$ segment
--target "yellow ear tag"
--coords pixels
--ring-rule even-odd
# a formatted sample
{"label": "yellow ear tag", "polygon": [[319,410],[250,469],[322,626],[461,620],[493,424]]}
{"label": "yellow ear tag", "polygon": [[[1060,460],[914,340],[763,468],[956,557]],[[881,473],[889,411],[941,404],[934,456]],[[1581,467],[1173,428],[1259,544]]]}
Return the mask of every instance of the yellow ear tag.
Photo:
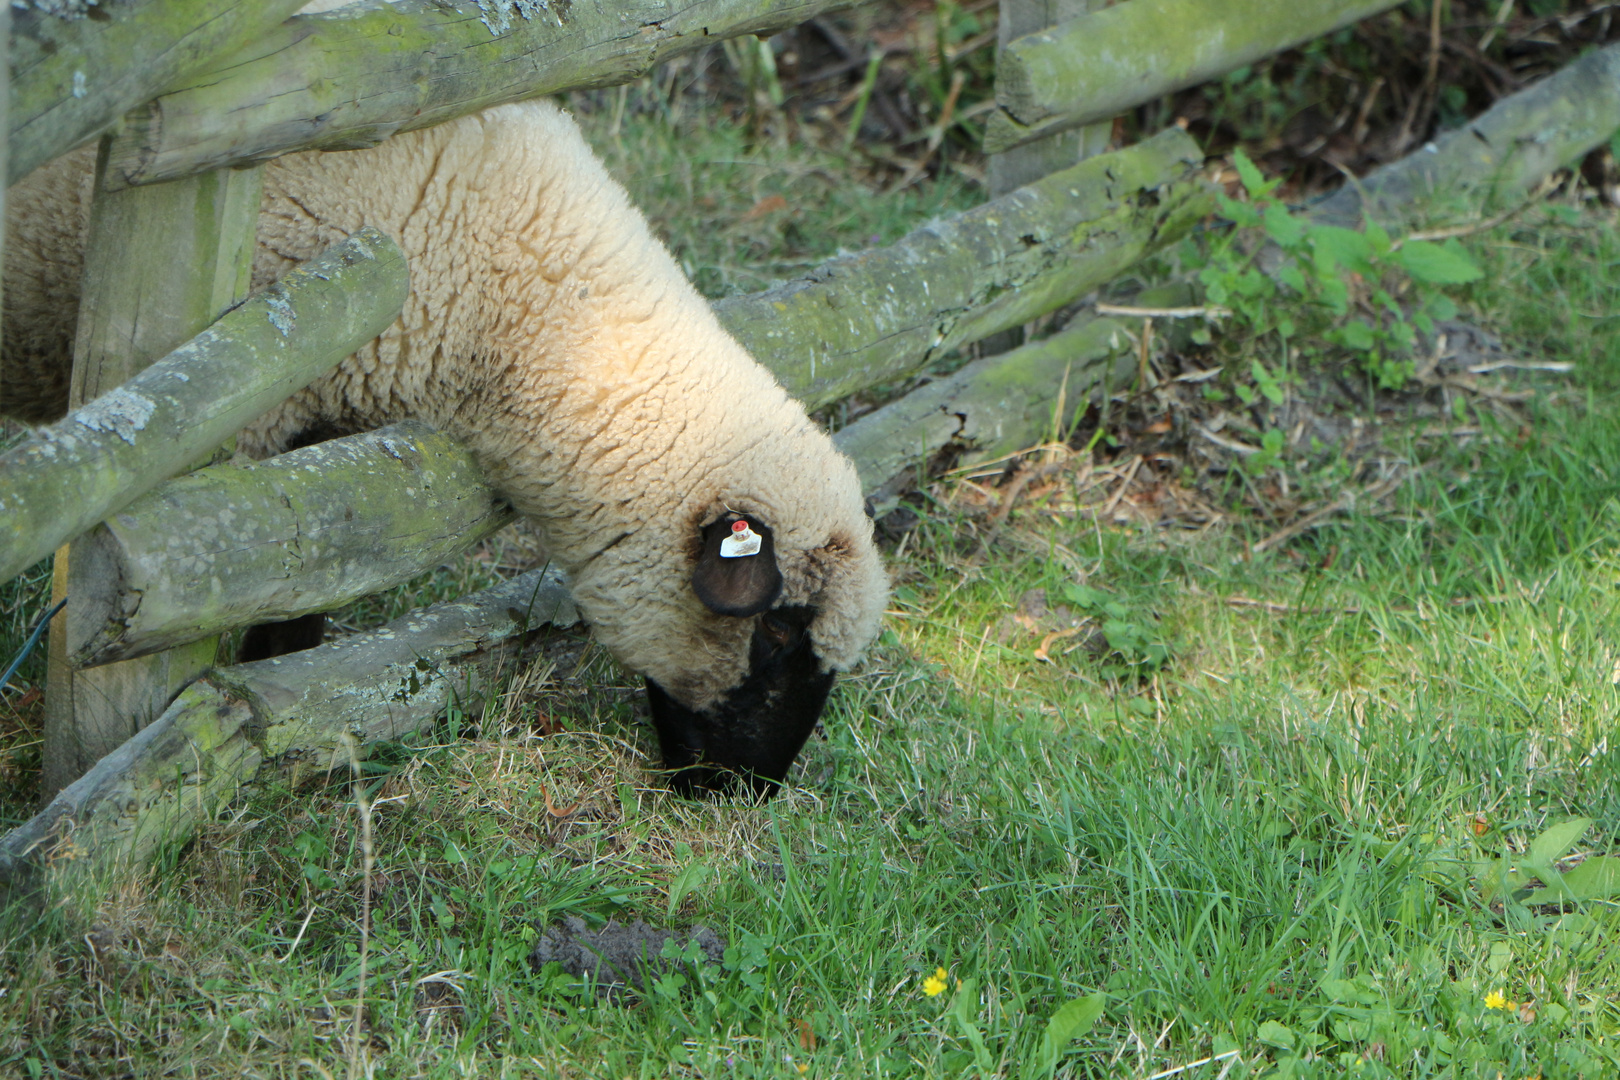
{"label": "yellow ear tag", "polygon": [[738,521],[732,524],[732,533],[723,539],[720,545],[719,554],[721,558],[735,558],[759,554],[762,544],[762,537],[751,530],[746,521]]}

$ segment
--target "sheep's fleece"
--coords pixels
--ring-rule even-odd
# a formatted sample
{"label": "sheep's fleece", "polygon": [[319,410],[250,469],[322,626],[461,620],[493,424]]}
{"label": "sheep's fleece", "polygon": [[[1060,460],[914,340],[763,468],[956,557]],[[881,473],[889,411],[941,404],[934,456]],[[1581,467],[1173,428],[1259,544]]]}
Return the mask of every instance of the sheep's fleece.
{"label": "sheep's fleece", "polygon": [[[549,102],[506,105],[353,152],[293,154],[267,163],[254,272],[255,289],[367,224],[396,239],[409,259],[412,287],[401,317],[385,333],[243,432],[239,445],[255,457],[277,453],[311,432],[352,432],[418,416],[467,442],[500,492],[536,524],[600,642],[687,711],[720,709],[762,661],[760,629],[797,641],[807,634],[815,664],[799,666],[830,685],[830,673],[850,666],[875,635],[888,588],[854,468],[772,377],[729,336],[587,145],[570,117]],[[63,414],[95,153],[92,146],[41,167],[8,191],[0,408],[37,423]],[[783,586],[760,618],[715,614],[694,593],[693,578],[708,525],[744,516],[770,531]],[[769,725],[780,694],[755,688],[754,725]],[[781,766],[787,769],[813,717]]]}

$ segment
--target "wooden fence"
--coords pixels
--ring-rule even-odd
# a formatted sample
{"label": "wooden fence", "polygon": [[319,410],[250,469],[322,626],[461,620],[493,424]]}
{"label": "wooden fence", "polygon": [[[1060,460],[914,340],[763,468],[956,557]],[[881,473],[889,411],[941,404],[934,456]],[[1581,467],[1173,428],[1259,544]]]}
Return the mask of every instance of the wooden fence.
{"label": "wooden fence", "polygon": [[[311,447],[251,470],[218,463],[187,474],[247,421],[322,373],[395,318],[404,296],[404,265],[391,240],[365,231],[242,305],[260,182],[254,163],[292,150],[353,148],[509,100],[624,82],[723,37],[777,32],[852,0],[576,0],[571,4],[371,0],[327,14],[286,17],[299,3],[127,0],[96,21],[19,8],[14,19],[8,175],[12,178],[102,132],[69,416],[0,458],[0,578],[56,550],[56,591],[68,608],[51,623],[45,784],[60,793],[39,816],[0,841],[0,876],[12,878],[43,861],[104,867],[106,858],[141,860],[207,818],[267,764],[327,765],[338,748],[413,731],[518,653],[534,625],[574,620],[560,583],[540,573],[292,658],[214,669],[214,641],[229,627],[327,609],[435,566],[510,519],[461,447],[418,423]],[[975,341],[1009,346],[862,418],[834,436],[879,502],[890,503],[910,473],[947,445],[984,457],[1023,449],[1052,429],[1058,389],[1077,406],[1126,373],[1130,322],[1084,319],[1046,340],[1018,346],[1019,327],[1091,291],[1204,220],[1216,202],[1197,147],[1178,129],[1106,154],[1107,126],[1094,121],[1393,5],[1391,0],[1263,0],[1254,19],[1236,19],[1225,0],[1080,0],[1002,0],[997,110],[990,123],[991,201],[919,229],[890,247],[834,259],[799,279],[715,305],[725,325],[811,408],[908,375]],[[1462,133],[1366,181],[1361,188],[1384,210],[1432,185],[1482,177],[1518,188],[1603,142],[1620,124],[1620,53],[1610,48],[1499,106]],[[197,541],[225,526],[237,530],[229,557]],[[1326,214],[1359,216],[1355,193],[1325,205]],[[178,268],[154,303],[150,266]],[[401,507],[401,475],[424,497]]]}

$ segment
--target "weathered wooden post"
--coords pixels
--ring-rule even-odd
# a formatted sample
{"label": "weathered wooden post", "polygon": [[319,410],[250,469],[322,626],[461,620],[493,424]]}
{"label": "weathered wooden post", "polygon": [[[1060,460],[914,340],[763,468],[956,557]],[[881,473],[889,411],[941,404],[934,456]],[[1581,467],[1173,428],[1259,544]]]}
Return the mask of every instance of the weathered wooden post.
{"label": "weathered wooden post", "polygon": [[[1083,128],[1064,131],[1003,153],[993,153],[988,161],[990,196],[995,197],[1107,150],[1112,126],[1105,122]],[[998,42],[998,84],[1001,78],[1000,58],[1013,40],[1058,24],[1104,6],[1103,0],[1002,0],[999,10]]]}
{"label": "weathered wooden post", "polygon": [[[1091,127],[1063,132],[1027,145],[990,155],[987,170],[990,197],[995,198],[1106,150],[1111,132],[1107,124],[1098,124]],[[999,84],[1001,59],[1010,41],[1083,14],[1102,5],[1103,0],[1002,0],[999,9],[997,51]],[[985,341],[980,348],[981,354],[992,355],[1016,348],[1024,342],[1024,328],[1014,327]]]}
{"label": "weathered wooden post", "polygon": [[[199,332],[248,294],[262,181],[261,169],[219,170],[168,183],[110,192],[103,184],[111,141],[108,137],[99,154],[74,351],[70,406],[77,407],[116,387]],[[67,608],[52,621],[47,667],[42,792],[47,800],[162,712],[176,693],[213,663],[218,639],[207,639],[161,653],[87,670],[76,670],[69,660],[66,627],[93,586],[76,562],[77,542],[57,550],[52,601],[67,597]]]}

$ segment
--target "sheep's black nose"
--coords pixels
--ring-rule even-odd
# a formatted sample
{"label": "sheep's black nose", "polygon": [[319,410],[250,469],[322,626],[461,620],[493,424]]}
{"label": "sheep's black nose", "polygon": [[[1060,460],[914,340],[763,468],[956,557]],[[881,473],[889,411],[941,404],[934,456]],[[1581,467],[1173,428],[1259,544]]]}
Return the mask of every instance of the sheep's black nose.
{"label": "sheep's black nose", "polygon": [[762,800],[774,794],[819,718],[834,682],[832,673],[822,673],[807,639],[801,639],[794,648],[773,653],[756,651],[753,668],[743,682],[711,710],[695,711],[675,700],[652,679],[647,679],[648,697],[666,768],[672,770],[670,786],[681,795],[692,796],[702,793],[730,794],[744,789]]}

